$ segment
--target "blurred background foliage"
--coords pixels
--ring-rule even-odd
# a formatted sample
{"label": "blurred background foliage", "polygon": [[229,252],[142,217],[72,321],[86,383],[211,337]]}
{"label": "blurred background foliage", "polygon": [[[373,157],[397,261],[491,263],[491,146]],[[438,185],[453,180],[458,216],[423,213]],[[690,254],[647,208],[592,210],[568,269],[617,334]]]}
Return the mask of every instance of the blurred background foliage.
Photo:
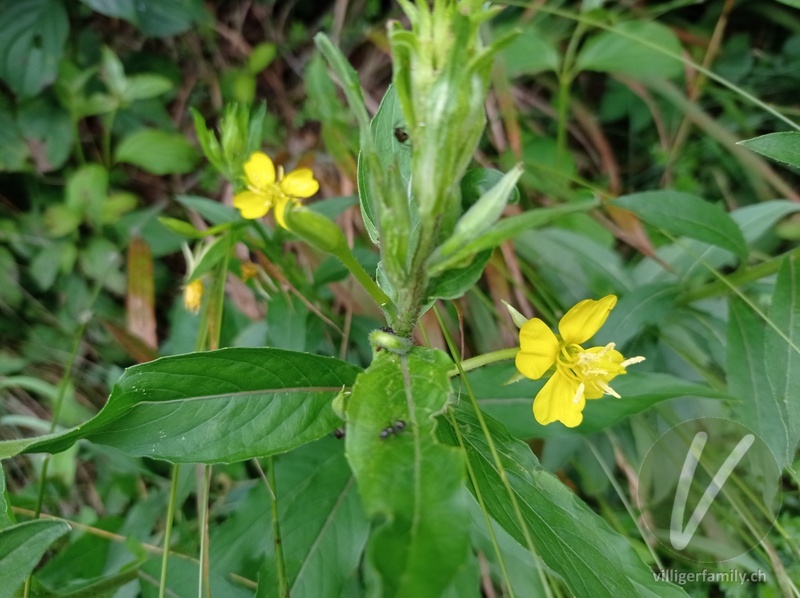
{"label": "blurred background foliage", "polygon": [[[226,103],[266,104],[262,141],[277,163],[312,166],[323,189],[313,207],[337,219],[365,268],[373,273],[378,259],[360,219],[356,197],[357,129],[311,40],[323,30],[341,47],[359,73],[369,109],[374,114],[392,77],[385,23],[401,14],[393,2],[373,0],[316,1],[0,0],[0,394],[0,433],[4,440],[49,430],[55,396],[66,393],[59,426],[80,424],[98,410],[123,368],[152,357],[193,351],[198,323],[182,304],[184,236],[159,222],[163,216],[188,220],[200,230],[232,219],[231,186],[200,158],[190,108],[214,123]],[[794,0],[625,1],[553,0],[506,8],[485,35],[495,37],[515,27],[523,32],[498,58],[487,108],[489,123],[475,164],[506,170],[519,160],[526,167],[511,214],[542,206],[662,189],[692,193],[726,207],[745,236],[754,265],[793,250],[800,235],[798,172],[768,162],[735,142],[786,128],[785,123],[741,93],[741,89],[790,119],[800,118],[800,13]],[[694,241],[682,244],[619,210],[602,215],[571,214],[540,230],[524,232],[492,254],[481,282],[455,303],[441,303],[444,319],[467,356],[516,345],[516,330],[501,301],[555,324],[566,307],[586,297],[615,292],[623,299],[604,332],[632,355],[648,355],[645,371],[668,372],[693,387],[673,394],[710,396],[723,391],[730,358],[726,341],[726,302],[706,264],[728,273],[735,262],[731,253]],[[170,470],[163,462],[131,458],[106,446],[83,444],[53,458],[45,489],[46,511],[91,527],[76,529],[36,577],[43,593],[97,582],[96,595],[155,596]],[[333,258],[326,258],[276,231],[283,252],[237,248],[227,291],[222,346],[270,346],[339,356],[365,366],[371,355],[366,333],[380,325],[379,314]],[[529,443],[549,468],[647,554],[624,508],[625,487],[663,423],[698,414],[697,400],[677,399],[631,419],[603,419],[599,404],[589,445],[575,435],[536,426],[529,411],[538,382],[496,391],[514,367],[495,366],[475,376],[476,391],[488,411]],[[212,490],[211,567],[215,595],[248,597],[272,546],[258,469],[250,462],[215,467]],[[297,503],[312,480],[346,488],[349,472],[340,451],[332,462],[316,444],[278,460],[286,528],[326,514],[325,505]],[[786,566],[782,577],[800,585],[795,540],[800,531],[796,478],[786,479],[782,523],[768,554],[752,554],[747,568]],[[40,459],[27,456],[5,462],[8,490],[20,517],[35,504]],[[198,525],[194,502],[181,500],[173,549],[184,555],[197,555]],[[693,595],[779,595],[786,585],[777,582],[753,587],[700,583],[685,587]],[[169,587],[183,596],[196,581],[196,560],[172,558]],[[519,588],[540,587],[523,554],[509,573]],[[742,286],[757,305],[764,305],[775,283],[773,275]],[[429,343],[445,349],[444,338],[431,314],[422,319]],[[702,64],[734,87],[716,81],[651,46]],[[185,467],[179,486],[183,500],[195,492],[194,472]],[[357,595],[360,581],[342,580],[342,595]],[[703,400],[703,414],[725,411]],[[650,48],[626,36],[626,32],[650,41]],[[497,576],[497,563],[490,562],[485,576]]]}

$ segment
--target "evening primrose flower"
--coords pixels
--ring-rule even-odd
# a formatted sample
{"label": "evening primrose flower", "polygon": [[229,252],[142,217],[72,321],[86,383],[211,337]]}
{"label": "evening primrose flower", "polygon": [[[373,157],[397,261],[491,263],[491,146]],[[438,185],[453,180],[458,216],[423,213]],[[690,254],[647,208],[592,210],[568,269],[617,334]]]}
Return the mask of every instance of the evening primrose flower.
{"label": "evening primrose flower", "polygon": [[319,182],[314,179],[313,172],[307,168],[301,168],[284,175],[282,166],[276,167],[270,158],[262,152],[254,152],[244,166],[247,189],[234,196],[233,204],[245,219],[255,219],[263,217],[271,208],[275,209],[275,218],[279,225],[286,229],[284,213],[289,203],[298,203],[300,198],[312,197],[319,190]]}
{"label": "evening primrose flower", "polygon": [[516,356],[516,367],[526,378],[539,379],[555,364],[555,371],[534,399],[533,412],[535,419],[543,425],[558,421],[571,428],[580,424],[583,418],[582,412],[587,399],[596,399],[608,394],[620,399],[620,395],[608,384],[614,377],[625,374],[628,366],[643,361],[644,357],[625,358],[615,347],[614,343],[585,349],[580,345],[592,337],[601,328],[617,301],[617,296],[609,295],[599,300],[585,299],[570,309],[561,319],[558,326],[559,335],[554,334],[542,320],[535,318],[526,321],[520,328],[520,349]]}

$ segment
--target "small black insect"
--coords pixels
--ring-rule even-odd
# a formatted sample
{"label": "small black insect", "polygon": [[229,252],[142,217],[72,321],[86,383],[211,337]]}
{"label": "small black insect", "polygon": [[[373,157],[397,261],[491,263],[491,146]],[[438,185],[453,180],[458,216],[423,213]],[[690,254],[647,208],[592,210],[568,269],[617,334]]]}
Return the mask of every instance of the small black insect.
{"label": "small black insect", "polygon": [[387,427],[382,430],[380,434],[380,438],[382,439],[386,439],[387,438],[391,435],[395,433],[395,429],[392,427]]}
{"label": "small black insect", "polygon": [[333,431],[333,436],[338,439],[341,439],[345,437],[345,429],[346,428],[342,427]]}
{"label": "small black insect", "polygon": [[394,424],[394,428],[395,432],[399,433],[401,431],[406,428],[406,424],[403,420],[399,420]]}
{"label": "small black insect", "polygon": [[394,127],[394,135],[397,140],[401,143],[405,143],[409,139],[409,135],[407,131],[401,127]]}
{"label": "small black insect", "polygon": [[380,436],[381,439],[385,439],[394,434],[398,434],[404,430],[407,424],[402,420],[398,420],[394,425],[386,427],[381,431]]}

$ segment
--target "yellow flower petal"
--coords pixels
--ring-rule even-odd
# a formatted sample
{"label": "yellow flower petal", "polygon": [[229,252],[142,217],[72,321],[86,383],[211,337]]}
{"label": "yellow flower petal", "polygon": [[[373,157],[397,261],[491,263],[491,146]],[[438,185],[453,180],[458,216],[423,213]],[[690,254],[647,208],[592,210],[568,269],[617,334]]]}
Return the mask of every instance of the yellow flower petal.
{"label": "yellow flower petal", "polygon": [[247,219],[255,219],[263,217],[268,211],[270,207],[270,202],[267,196],[250,191],[243,191],[235,196],[233,200],[234,207],[238,209],[243,217]]}
{"label": "yellow flower petal", "polygon": [[197,279],[184,287],[184,305],[187,310],[194,314],[198,313],[201,307],[204,288],[203,283],[201,279]]}
{"label": "yellow flower petal", "polygon": [[285,221],[285,211],[290,202],[295,203],[295,200],[286,195],[280,194],[276,200],[274,214],[276,222],[285,229],[289,229]]}
{"label": "yellow flower petal", "polygon": [[301,168],[288,174],[280,181],[279,186],[284,193],[292,197],[299,198],[308,198],[314,195],[319,189],[319,184],[314,177],[313,172],[307,168]]}
{"label": "yellow flower petal", "polygon": [[276,172],[274,164],[270,158],[262,152],[254,152],[244,166],[244,170],[246,175],[248,185],[260,190],[264,190],[276,182]]}
{"label": "yellow flower petal", "polygon": [[609,295],[599,300],[586,299],[580,302],[570,309],[561,319],[559,323],[559,331],[565,344],[580,344],[591,338],[601,328],[617,301],[617,297],[613,295]]}
{"label": "yellow flower petal", "polygon": [[583,418],[582,411],[586,402],[584,397],[580,397],[579,402],[573,402],[580,384],[566,376],[556,372],[548,381],[536,396],[533,405],[533,413],[536,421],[544,426],[555,421],[560,421],[566,426],[571,428],[580,424]]}
{"label": "yellow flower petal", "polygon": [[520,350],[517,354],[515,360],[517,368],[523,375],[531,379],[538,379],[552,366],[556,359],[559,346],[558,340],[554,334],[541,319],[533,318],[525,323],[522,327],[519,334],[520,342]]}

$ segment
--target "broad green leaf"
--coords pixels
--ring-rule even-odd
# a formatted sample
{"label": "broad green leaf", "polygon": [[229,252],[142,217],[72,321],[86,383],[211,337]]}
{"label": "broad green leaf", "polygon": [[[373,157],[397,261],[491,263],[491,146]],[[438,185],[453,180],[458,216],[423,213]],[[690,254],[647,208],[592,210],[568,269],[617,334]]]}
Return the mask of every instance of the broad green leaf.
{"label": "broad green leaf", "polygon": [[[411,150],[405,129],[406,124],[394,86],[390,85],[370,126],[377,154],[384,169],[396,169],[399,173],[403,187],[408,188],[411,168]],[[378,243],[379,227],[378,223],[379,211],[378,199],[370,196],[368,161],[359,157],[358,166],[358,187],[362,214],[367,231],[373,243]]]}
{"label": "broad green leaf", "polygon": [[[335,439],[329,436],[277,459],[276,468],[278,508],[285,562],[291,597],[297,598],[327,596],[340,596],[348,578],[356,573],[367,541],[370,526],[359,497],[355,479],[343,454],[344,441]],[[274,546],[270,537],[265,561],[259,575],[258,598],[279,597],[274,556]],[[266,491],[260,494],[267,499]],[[244,525],[253,525],[245,520]]]}
{"label": "broad green leaf", "polygon": [[747,245],[740,229],[731,218],[719,205],[713,204],[701,198],[681,192],[668,190],[644,192],[620,197],[611,203],[634,213],[647,223],[673,234],[685,236],[726,249],[744,259],[748,254]]}
{"label": "broad green leaf", "polygon": [[786,411],[779,396],[771,391],[767,368],[765,364],[764,325],[750,307],[737,297],[732,297],[729,304],[727,362],[726,366],[728,387],[731,394],[740,401],[734,405],[733,412],[739,422],[751,428],[770,447],[781,470],[790,463],[792,457],[789,451],[789,423],[786,419]]}
{"label": "broad green leaf", "polygon": [[636,372],[634,365],[627,374],[614,379],[612,386],[623,398],[619,399],[609,396],[587,402],[582,423],[577,428],[567,429],[557,422],[543,427],[534,420],[532,410],[533,399],[544,384],[545,379],[534,381],[524,380],[510,384],[506,384],[517,372],[514,364],[496,364],[469,373],[468,377],[482,409],[497,419],[519,438],[544,438],[575,434],[590,434],[607,428],[658,403],[669,399],[689,396],[714,399],[727,398],[728,395],[699,384],[687,382],[668,374],[647,372]]}
{"label": "broad green leaf", "polygon": [[773,160],[796,168],[800,168],[800,132],[792,131],[790,132],[782,132],[772,133],[751,139],[739,142],[739,144],[755,152]]}
{"label": "broad green leaf", "polygon": [[86,164],[71,174],[67,182],[65,203],[67,207],[86,216],[92,223],[97,224],[101,223],[103,207],[108,195],[108,172],[100,164]]}
{"label": "broad green leaf", "polygon": [[462,440],[488,513],[524,547],[528,546],[523,525],[527,528],[536,552],[549,568],[558,573],[572,595],[578,597],[613,596],[617,598],[669,598],[687,595],[675,586],[655,581],[651,570],[643,563],[626,538],[613,531],[603,519],[592,511],[574,493],[540,465],[529,446],[511,436],[500,423],[485,415],[486,423],[521,515],[520,521],[494,460],[490,447],[472,408],[462,401],[451,408],[460,434],[459,438],[448,420],[440,420],[439,435],[450,444],[459,445]]}
{"label": "broad green leaf", "polygon": [[576,60],[576,69],[625,74],[642,79],[679,77],[684,70],[680,58],[682,47],[676,35],[666,26],[656,22],[628,21],[617,24],[612,30],[599,32],[589,39],[582,48]]}
{"label": "broad green leaf", "polygon": [[121,18],[139,27],[145,35],[159,37],[166,37],[179,34],[187,30],[195,22],[202,19],[204,13],[201,0],[173,0],[167,3],[160,0],[80,0],[101,14],[115,18]]}
{"label": "broad green leaf", "polygon": [[128,368],[114,387],[107,404],[95,418],[64,433],[35,438],[0,442],[0,459],[22,452],[61,452],[82,438],[116,447],[130,455],[151,457],[168,461],[206,463],[229,462],[284,452],[329,433],[341,423],[331,407],[331,401],[343,388],[353,384],[360,368],[333,358],[274,349],[234,348],[172,356]]}
{"label": "broad green leaf", "polygon": [[558,71],[560,59],[559,52],[549,39],[540,30],[540,26],[530,22],[524,28],[520,35],[516,36],[511,42],[507,44],[499,54],[508,76],[513,77],[524,75],[534,75],[544,71]]}
{"label": "broad green leaf", "polygon": [[68,159],[74,143],[74,129],[69,114],[65,110],[41,97],[25,104],[18,114],[19,127],[31,150],[31,154],[34,159],[36,167],[39,172],[47,172],[60,168]]}
{"label": "broad green leaf", "polygon": [[116,148],[115,157],[116,161],[129,163],[139,167],[148,172],[159,175],[189,173],[197,162],[198,156],[196,151],[185,137],[178,133],[169,133],[154,129],[142,129],[131,134],[123,139]]}
{"label": "broad green leaf", "polygon": [[23,169],[29,153],[28,147],[18,125],[15,121],[13,113],[0,104],[0,172],[7,171],[17,171]]}
{"label": "broad green leaf", "polygon": [[367,371],[359,376],[347,406],[346,453],[354,474],[367,513],[376,521],[367,549],[367,583],[375,596],[439,596],[453,581],[467,557],[469,545],[468,506],[463,487],[465,472],[461,451],[440,445],[433,435],[435,424],[433,415],[444,408],[450,392],[448,373],[453,364],[443,352],[414,347],[408,354],[401,356],[383,349]]}
{"label": "broad green leaf", "polygon": [[800,266],[796,256],[791,256],[784,259],[779,272],[769,312],[769,321],[765,329],[764,357],[766,361],[766,373],[776,401],[780,406],[788,436],[788,457],[791,461],[800,440],[800,401],[797,396],[800,385]]}
{"label": "broad green leaf", "polygon": [[4,596],[14,596],[15,592],[24,582],[27,577],[33,570],[51,544],[70,530],[69,526],[66,522],[53,520],[34,520],[14,525],[0,531],[0,589]]}
{"label": "broad green leaf", "polygon": [[0,5],[0,79],[4,80],[15,94],[22,97],[32,97],[55,80],[58,72],[58,64],[63,52],[69,29],[69,18],[62,2],[55,0],[1,0]]}

